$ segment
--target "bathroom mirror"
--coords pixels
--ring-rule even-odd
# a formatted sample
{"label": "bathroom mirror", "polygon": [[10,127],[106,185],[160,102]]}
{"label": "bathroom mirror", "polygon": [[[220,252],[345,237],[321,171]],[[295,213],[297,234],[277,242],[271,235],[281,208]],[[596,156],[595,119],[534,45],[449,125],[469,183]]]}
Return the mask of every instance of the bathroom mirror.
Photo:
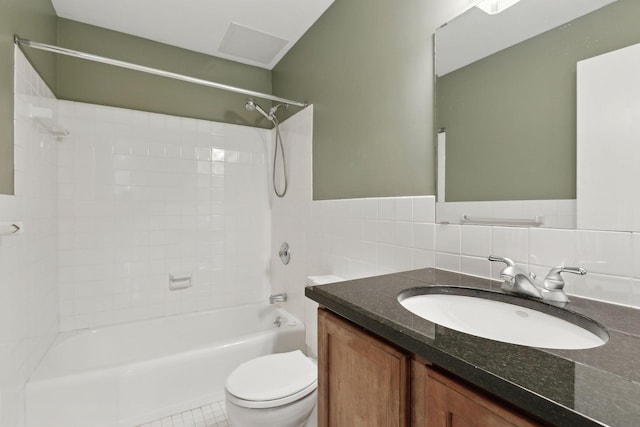
{"label": "bathroom mirror", "polygon": [[492,15],[475,6],[437,30],[435,38],[436,88],[436,128],[442,130],[438,135],[438,190],[437,221],[454,223],[471,222],[491,218],[516,220],[515,224],[561,228],[575,227],[576,167],[576,62],[640,42],[640,2],[629,0],[520,0],[501,12]]}

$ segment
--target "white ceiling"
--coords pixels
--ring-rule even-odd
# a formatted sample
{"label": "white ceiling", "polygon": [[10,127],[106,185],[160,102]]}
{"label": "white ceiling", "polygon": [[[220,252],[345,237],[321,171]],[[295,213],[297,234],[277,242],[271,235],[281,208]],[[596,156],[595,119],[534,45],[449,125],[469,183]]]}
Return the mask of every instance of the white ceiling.
{"label": "white ceiling", "polygon": [[489,15],[478,8],[473,7],[436,31],[437,56],[436,61],[436,75],[441,76],[511,46],[566,23],[615,1],[615,0],[522,0],[497,15]]}
{"label": "white ceiling", "polygon": [[333,2],[332,0],[138,0],[52,0],[57,16],[137,36],[175,46],[272,70],[277,63]]}

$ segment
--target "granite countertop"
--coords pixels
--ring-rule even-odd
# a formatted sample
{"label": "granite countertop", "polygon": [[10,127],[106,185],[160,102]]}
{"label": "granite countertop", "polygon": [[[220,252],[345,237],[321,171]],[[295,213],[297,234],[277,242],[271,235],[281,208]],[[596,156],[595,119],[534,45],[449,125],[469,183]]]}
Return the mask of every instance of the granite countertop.
{"label": "granite countertop", "polygon": [[602,324],[610,335],[609,341],[601,347],[583,350],[547,350],[499,342],[462,333],[431,322],[413,314],[399,304],[397,295],[408,288],[443,285],[460,286],[500,292],[500,282],[434,269],[422,269],[411,271],[305,288],[305,295],[335,313],[427,360],[439,367],[513,404],[553,425],[564,426],[640,426],[640,310],[576,297],[572,297],[566,309],[588,317]]}

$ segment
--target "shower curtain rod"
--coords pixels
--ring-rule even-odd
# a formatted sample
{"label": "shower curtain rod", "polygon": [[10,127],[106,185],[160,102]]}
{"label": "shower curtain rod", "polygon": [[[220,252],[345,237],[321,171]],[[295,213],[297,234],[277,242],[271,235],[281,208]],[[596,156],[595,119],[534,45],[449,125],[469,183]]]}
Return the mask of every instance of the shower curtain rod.
{"label": "shower curtain rod", "polygon": [[35,42],[14,35],[14,44],[29,47],[36,49],[101,63],[161,76],[192,83],[263,99],[296,106],[301,107],[307,107],[308,103],[303,103],[267,94],[244,89],[184,75],[140,65],[87,53],[82,52],[47,44]]}

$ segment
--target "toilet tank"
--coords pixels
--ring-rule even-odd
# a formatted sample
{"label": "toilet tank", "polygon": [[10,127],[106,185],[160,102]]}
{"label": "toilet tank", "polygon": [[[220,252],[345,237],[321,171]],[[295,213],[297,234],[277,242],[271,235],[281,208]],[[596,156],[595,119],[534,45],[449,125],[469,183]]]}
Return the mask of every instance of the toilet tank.
{"label": "toilet tank", "polygon": [[[305,298],[304,314],[306,330],[305,338],[308,356],[317,358],[317,314],[318,304],[308,298]],[[307,286],[315,286],[344,281],[347,279],[334,275],[316,275],[314,276],[308,276],[306,280]]]}

